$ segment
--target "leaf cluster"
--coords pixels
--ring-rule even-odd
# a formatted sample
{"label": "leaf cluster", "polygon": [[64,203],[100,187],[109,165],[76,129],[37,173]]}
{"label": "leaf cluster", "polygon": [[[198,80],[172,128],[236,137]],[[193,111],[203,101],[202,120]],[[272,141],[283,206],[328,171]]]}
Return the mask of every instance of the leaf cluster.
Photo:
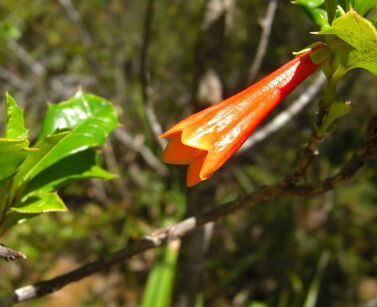
{"label": "leaf cluster", "polygon": [[116,113],[111,103],[105,99],[79,91],[69,100],[56,104],[50,104],[42,125],[38,139],[31,145],[28,139],[28,131],[25,127],[23,111],[10,94],[6,94],[6,102],[4,126],[4,137],[0,139],[0,233],[3,233],[12,226],[40,213],[59,211],[67,211],[67,207],[55,191],[60,187],[74,180],[93,177],[108,179],[114,178],[114,175],[99,167],[100,153],[97,148],[104,145],[108,135],[118,124]]}

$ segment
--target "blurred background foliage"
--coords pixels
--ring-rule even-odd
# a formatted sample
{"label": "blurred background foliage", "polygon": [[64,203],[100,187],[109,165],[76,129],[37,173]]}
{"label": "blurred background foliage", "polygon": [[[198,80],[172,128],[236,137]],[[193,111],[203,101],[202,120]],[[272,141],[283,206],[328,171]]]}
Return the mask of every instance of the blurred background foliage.
{"label": "blurred background foliage", "polygon": [[[253,191],[258,186],[275,183],[289,171],[298,152],[309,135],[318,97],[302,112],[281,129],[246,152],[234,157],[209,181],[189,192],[184,185],[184,168],[160,164],[162,150],[154,138],[147,115],[147,98],[164,130],[195,110],[209,104],[198,96],[200,81],[206,69],[213,69],[220,82],[220,96],[227,97],[246,86],[248,73],[258,44],[261,28],[259,22],[265,14],[267,2],[262,0],[242,1],[238,0],[216,1],[224,4],[223,18],[211,38],[204,36],[209,2],[202,0],[156,0],[148,17],[148,6],[152,1],[116,0],[69,1],[65,0],[1,0],[0,5],[0,93],[10,92],[25,110],[27,124],[33,136],[37,135],[42,116],[46,111],[46,101],[58,102],[71,97],[78,87],[111,100],[116,105],[122,125],[104,150],[104,167],[120,176],[111,182],[92,180],[68,186],[59,192],[70,208],[70,213],[37,216],[26,224],[16,227],[2,238],[3,244],[27,254],[28,260],[0,264],[0,295],[18,287],[57,275],[119,248],[160,226],[172,224],[183,218],[189,193],[197,193],[198,207],[208,207],[231,200]],[[215,225],[204,264],[203,291],[197,301],[197,306],[355,306],[377,298],[377,256],[376,249],[377,227],[377,161],[370,161],[348,184],[318,197],[306,198],[282,198],[230,216]],[[177,262],[178,244],[172,244],[160,250],[149,251],[109,270],[73,284],[45,298],[22,304],[22,306],[169,306]],[[339,170],[362,140],[363,126],[370,114],[376,110],[377,85],[376,78],[366,71],[354,70],[345,77],[340,86],[338,98],[354,102],[354,110],[338,123],[338,130],[326,139],[308,175],[308,180],[318,180]],[[300,8],[285,1],[279,1],[267,51],[258,78],[267,74],[292,57],[291,51],[302,49],[319,38],[307,33],[318,30]],[[309,79],[277,108],[269,118],[289,105],[290,101],[302,94],[313,79]],[[150,32],[145,30],[150,21]]]}

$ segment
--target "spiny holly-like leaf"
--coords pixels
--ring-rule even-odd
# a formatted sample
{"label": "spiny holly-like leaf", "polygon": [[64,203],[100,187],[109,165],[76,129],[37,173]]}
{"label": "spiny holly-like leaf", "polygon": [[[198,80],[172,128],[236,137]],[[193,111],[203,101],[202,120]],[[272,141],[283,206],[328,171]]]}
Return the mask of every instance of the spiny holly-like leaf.
{"label": "spiny holly-like leaf", "polygon": [[4,128],[5,132],[5,138],[22,139],[27,143],[28,131],[24,125],[24,118],[23,109],[19,108],[16,102],[13,97],[6,93],[6,97],[5,120],[4,119],[5,126]]}
{"label": "spiny holly-like leaf", "polygon": [[45,169],[55,162],[55,157],[50,155],[59,143],[69,132],[63,132],[61,133],[55,134],[45,137],[43,141],[38,145],[37,150],[30,152],[28,156],[22,164],[17,174],[14,179],[14,187],[18,188],[22,186],[39,172]]}
{"label": "spiny holly-like leaf", "polygon": [[331,27],[318,33],[318,34],[331,35],[336,37],[334,38],[329,37],[328,42],[329,47],[333,50],[336,57],[345,72],[357,67],[366,69],[377,75],[377,33],[376,29],[371,22],[357,14],[352,8],[351,10],[344,15],[334,20]]}
{"label": "spiny holly-like leaf", "polygon": [[[25,182],[30,180],[38,174],[59,161],[71,155],[97,146],[104,145],[107,136],[118,124],[115,110],[109,101],[96,96],[79,92],[71,99],[62,103],[49,106],[49,110],[44,121],[41,134],[35,146],[40,152],[30,156],[22,166],[17,176],[17,180]],[[56,132],[62,132],[52,135],[51,134]]]}
{"label": "spiny holly-like leaf", "polygon": [[41,141],[47,135],[55,133],[57,131],[71,129],[72,131],[69,135],[79,136],[85,140],[84,144],[87,143],[88,148],[94,146],[103,145],[109,132],[113,130],[118,124],[116,113],[112,104],[107,100],[100,97],[78,91],[75,96],[67,101],[56,104],[49,105],[48,111],[42,126],[42,129],[38,140]]}
{"label": "spiny holly-like leaf", "polygon": [[25,194],[35,190],[52,191],[69,182],[75,180],[94,177],[107,180],[112,179],[116,176],[106,171],[99,166],[99,152],[93,149],[87,150],[65,158],[56,163],[39,174],[29,183],[26,189]]}
{"label": "spiny holly-like leaf", "polygon": [[0,234],[4,233],[10,228],[15,225],[22,223],[31,218],[41,213],[48,212],[63,212],[68,210],[63,202],[56,193],[38,192],[28,196],[22,203],[17,206],[9,208],[6,214],[5,219],[3,224],[1,225]]}
{"label": "spiny holly-like leaf", "polygon": [[2,138],[0,141],[0,181],[1,181],[15,174],[17,170],[22,163],[25,159],[28,153],[25,149],[24,145],[25,139],[6,139]]}
{"label": "spiny holly-like leaf", "polygon": [[68,211],[68,210],[64,203],[59,196],[55,193],[45,192],[40,190],[39,192],[31,194],[19,205],[11,208],[8,210],[11,211],[27,214],[35,214],[47,212],[57,212]]}
{"label": "spiny holly-like leaf", "polygon": [[[7,195],[2,203],[0,197],[0,218],[1,222],[0,235],[14,225],[41,213],[55,211],[67,211],[66,206],[54,191],[60,186],[70,181],[91,177],[96,177],[104,179],[111,179],[115,176],[102,169],[99,165],[99,153],[95,148],[104,145],[108,135],[118,124],[116,113],[114,108],[108,100],[92,95],[78,92],[73,98],[65,102],[49,106],[48,112],[42,125],[41,134],[33,148],[27,147],[27,131],[24,126],[22,111],[11,96],[7,95],[7,105],[5,123],[5,135],[12,138],[0,139],[0,195]],[[14,175],[11,181],[8,179]]]}

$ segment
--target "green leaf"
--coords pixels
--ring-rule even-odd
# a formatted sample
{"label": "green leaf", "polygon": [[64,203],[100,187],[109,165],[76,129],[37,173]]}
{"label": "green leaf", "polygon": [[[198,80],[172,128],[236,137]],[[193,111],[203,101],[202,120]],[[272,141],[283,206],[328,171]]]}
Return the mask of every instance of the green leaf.
{"label": "green leaf", "polygon": [[174,277],[175,276],[178,252],[178,248],[176,242],[171,242],[169,245],[159,250],[159,257],[152,270],[150,271],[144,292],[141,304],[140,303],[141,307],[155,306],[162,307],[166,307],[171,306],[171,301]]}
{"label": "green leaf", "polygon": [[322,27],[328,26],[329,22],[328,21],[328,16],[326,11],[322,9],[318,8],[316,9],[308,10],[307,12],[310,18],[318,25]]}
{"label": "green leaf", "polygon": [[1,181],[15,174],[17,170],[22,163],[25,159],[28,153],[25,149],[24,145],[25,139],[6,139],[2,138],[0,141],[0,181]]}
{"label": "green leaf", "polygon": [[56,155],[50,155],[53,151],[58,145],[61,140],[69,133],[67,132],[63,132],[58,134],[54,134],[46,137],[38,146],[37,150],[31,151],[25,160],[22,164],[17,174],[14,179],[14,188],[17,188],[21,186],[39,172],[45,169],[51,165],[55,162]]}
{"label": "green leaf", "polygon": [[30,182],[26,188],[25,194],[35,190],[52,191],[69,182],[75,180],[93,177],[99,178],[107,180],[115,178],[116,176],[104,170],[99,165],[100,153],[93,149],[87,150],[65,158],[56,163],[39,174]]}
{"label": "green leaf", "polygon": [[8,211],[12,211],[20,213],[29,214],[35,214],[47,212],[63,212],[68,210],[64,203],[58,195],[57,193],[41,192],[30,194],[30,195],[24,199],[22,203],[18,206],[10,208]]}
{"label": "green leaf", "polygon": [[5,120],[4,119],[5,126],[5,138],[9,138],[20,139],[18,138],[26,139],[28,136],[28,131],[24,125],[24,118],[23,109],[19,108],[16,102],[13,97],[6,93],[6,97]]}
{"label": "green leaf", "polygon": [[50,212],[64,212],[68,210],[64,203],[56,193],[38,192],[30,195],[23,200],[20,205],[10,208],[6,213],[6,217],[3,224],[1,225],[0,234],[2,234],[14,225],[19,224],[41,213]]}
{"label": "green leaf", "polygon": [[315,307],[317,302],[320,291],[321,281],[322,281],[325,270],[330,260],[331,256],[330,252],[326,250],[327,251],[323,251],[321,255],[316,269],[315,274],[312,280],[306,296],[305,301],[303,305],[305,307]]}
{"label": "green leaf", "polygon": [[377,0],[353,0],[352,3],[353,8],[361,15],[363,16],[371,9],[377,6]]}
{"label": "green leaf", "polygon": [[4,222],[1,226],[0,231],[0,235],[5,233],[8,229],[17,224],[22,223],[31,218],[41,213],[48,212],[64,212],[68,210],[64,203],[56,193],[38,192],[30,195],[25,199],[17,206],[12,207],[8,210],[7,210]]}
{"label": "green leaf", "polygon": [[22,35],[22,33],[18,26],[11,22],[6,20],[4,20],[4,16],[2,17],[2,21],[0,24],[0,42],[4,43],[3,44],[7,41],[12,40],[18,40]]}
{"label": "green leaf", "polygon": [[[116,113],[114,108],[109,101],[96,96],[78,92],[71,100],[54,105],[50,105],[49,109],[42,127],[42,132],[35,146],[40,150],[33,155],[30,155],[21,168],[16,178],[21,182],[25,182],[32,179],[38,174],[59,161],[69,156],[96,146],[104,145],[107,136],[118,124]],[[50,135],[56,132],[61,133]]]}
{"label": "green leaf", "polygon": [[357,67],[366,69],[377,75],[377,33],[376,29],[371,22],[357,14],[352,8],[351,10],[344,15],[334,20],[331,27],[318,33],[318,34],[331,35],[327,41],[330,48],[334,53],[336,58],[339,62],[339,64],[345,72]]}
{"label": "green leaf", "polygon": [[354,0],[339,0],[337,1],[339,5],[338,6],[338,10],[339,8],[342,9],[343,11],[347,11],[351,8],[352,4],[352,1]]}
{"label": "green leaf", "polygon": [[335,16],[336,12],[337,5],[337,1],[335,0],[325,0],[325,6],[327,13],[329,17],[328,19],[330,23],[332,22]]}
{"label": "green leaf", "polygon": [[375,15],[370,18],[370,19],[373,24],[377,24],[377,12]]}
{"label": "green leaf", "polygon": [[322,6],[324,4],[324,0],[296,0],[295,3],[299,5],[304,5],[310,8],[316,8]]}
{"label": "green leaf", "polygon": [[[60,104],[50,105],[41,129],[41,133],[34,148],[27,147],[27,131],[24,126],[23,113],[11,96],[7,95],[7,103],[5,123],[5,133],[8,138],[0,139],[0,182],[1,194],[7,193],[6,202],[0,202],[0,218],[2,222],[0,232],[2,233],[12,226],[40,213],[54,211],[67,211],[65,204],[53,191],[69,181],[91,177],[96,177],[104,179],[111,179],[116,176],[104,170],[99,165],[100,154],[95,148],[104,144],[108,135],[118,124],[115,109],[109,101],[93,95],[78,92],[73,98]],[[13,175],[12,181],[8,179]]]}
{"label": "green leaf", "polygon": [[352,109],[352,104],[349,102],[334,102],[330,107],[328,114],[325,117],[321,125],[317,131],[318,135],[324,135],[331,127],[334,122],[341,117],[349,113]]}
{"label": "green leaf", "polygon": [[63,130],[71,129],[75,137],[79,136],[87,143],[88,147],[103,145],[108,134],[111,131],[118,126],[117,116],[113,105],[107,100],[100,97],[78,91],[75,96],[67,101],[56,104],[49,105],[48,112],[42,126],[42,129],[39,138],[40,142],[45,136]]}
{"label": "green leaf", "polygon": [[302,7],[307,14],[314,22],[322,27],[328,26],[329,22],[328,21],[328,16],[327,12],[323,8],[324,0],[298,0],[294,2],[294,3]]}

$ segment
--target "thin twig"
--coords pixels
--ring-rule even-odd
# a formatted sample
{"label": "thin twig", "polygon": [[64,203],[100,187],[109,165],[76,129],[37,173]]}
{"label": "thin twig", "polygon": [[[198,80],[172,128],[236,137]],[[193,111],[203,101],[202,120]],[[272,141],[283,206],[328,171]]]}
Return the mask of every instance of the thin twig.
{"label": "thin twig", "polygon": [[355,152],[350,161],[335,175],[326,179],[319,183],[310,185],[296,186],[290,187],[286,187],[286,190],[295,194],[296,195],[306,196],[308,192],[318,194],[331,190],[353,177],[356,173],[364,164],[366,160],[376,157],[377,153],[377,112],[369,120],[365,135],[364,142],[362,148]]}
{"label": "thin twig", "polygon": [[300,97],[290,104],[288,108],[277,115],[273,120],[263,127],[255,132],[251,136],[244,144],[237,153],[242,153],[246,151],[259,142],[265,139],[273,133],[277,131],[286,124],[306,106],[316,95],[322,87],[326,80],[326,78],[321,72],[317,77],[304,93],[300,95]]}
{"label": "thin twig", "polygon": [[318,148],[320,144],[323,140],[327,132],[319,133],[317,129],[322,125],[323,121],[327,116],[331,105],[335,100],[338,78],[328,78],[324,89],[324,93],[320,101],[315,124],[313,125],[311,135],[307,143],[299,155],[297,160],[293,167],[292,171],[285,179],[285,184],[288,186],[292,186],[296,185],[305,174],[307,170],[311,164],[315,156],[319,154]]}
{"label": "thin twig", "polygon": [[286,186],[285,183],[276,186],[260,188],[248,197],[218,206],[198,215],[186,219],[181,222],[171,226],[157,230],[126,247],[97,260],[82,266],[72,271],[57,277],[53,279],[44,281],[18,289],[7,295],[0,297],[0,306],[4,307],[11,306],[17,303],[43,296],[56,291],[65,286],[123,261],[135,255],[140,254],[147,250],[161,246],[161,245],[181,237],[194,230],[210,222],[216,221],[221,218],[243,209],[249,208],[257,204],[274,199],[281,196],[312,196],[320,194],[333,189],[352,178],[358,170],[362,167],[366,160],[373,158],[377,156],[377,113],[371,117],[368,125],[363,146],[355,153],[349,163],[344,166],[339,173],[320,182],[315,184],[302,186]]}
{"label": "thin twig", "polygon": [[114,58],[114,65],[113,69],[114,73],[114,81],[116,92],[116,98],[115,100],[121,105],[125,104],[127,100],[127,80],[125,75],[124,68],[126,60],[125,52],[123,48],[118,48],[121,50],[116,51]]}
{"label": "thin twig", "polygon": [[26,255],[17,251],[15,251],[0,244],[0,259],[3,259],[7,261],[13,261],[17,259],[26,259]]}
{"label": "thin twig", "polygon": [[78,30],[79,36],[83,45],[88,49],[87,56],[89,63],[93,70],[97,72],[99,69],[99,65],[96,59],[91,51],[94,45],[94,41],[90,33],[85,25],[79,12],[71,0],[58,0],[58,1],[65,11],[68,17]]}
{"label": "thin twig", "polygon": [[169,172],[167,167],[163,164],[160,161],[152,152],[149,148],[144,145],[143,143],[137,142],[138,141],[123,129],[119,128],[112,132],[117,139],[128,147],[140,153],[140,154],[147,163],[162,176],[166,176]]}
{"label": "thin twig", "polygon": [[154,15],[154,0],[149,0],[147,4],[146,13],[144,23],[143,43],[142,44],[140,62],[140,69],[141,87],[142,95],[145,106],[145,110],[148,121],[152,132],[156,141],[163,150],[168,142],[164,139],[158,137],[164,132],[160,124],[154,111],[153,106],[151,99],[152,92],[152,88],[150,84],[150,79],[148,69],[148,54],[151,41],[152,27]]}
{"label": "thin twig", "polygon": [[[271,187],[269,188],[262,188],[246,199],[239,201],[228,203],[208,211],[196,217],[191,217],[175,225],[165,228],[159,229],[128,246],[105,257],[92,262],[78,268],[68,273],[59,276],[53,279],[40,282],[36,284],[20,288],[9,294],[0,298],[0,306],[4,307],[35,298],[54,292],[67,285],[121,262],[135,255],[142,253],[147,250],[158,247],[165,243],[181,237],[193,230],[206,224],[207,222],[214,221],[222,217],[233,213],[238,210],[250,207],[260,202],[270,200],[280,195],[284,194],[282,189],[278,187]],[[307,191],[308,195],[311,192]]]}
{"label": "thin twig", "polygon": [[[12,50],[14,55],[18,57],[38,78],[31,78],[31,83],[28,90],[31,90],[34,86],[33,82],[38,82],[39,78],[44,78],[47,73],[47,68],[39,61],[33,58],[31,55],[21,44],[14,40],[10,40],[8,43],[8,47]],[[61,89],[62,94],[65,89],[64,85],[60,81],[56,81],[53,87]],[[16,82],[16,79],[13,79],[13,82]]]}
{"label": "thin twig", "polygon": [[[203,3],[203,18],[201,24],[201,29],[197,38],[195,53],[196,57],[192,93],[191,97],[193,97],[192,106],[196,109],[202,108],[205,105],[216,103],[222,99],[222,84],[219,75],[219,67],[221,67],[223,56],[222,52],[226,33],[231,21],[231,13],[234,6],[234,0],[208,0]],[[214,223],[207,223],[204,227],[197,229],[184,237],[181,241],[178,260],[176,268],[176,273],[171,306],[174,307],[190,307],[195,305],[198,297],[202,296],[204,290],[205,270],[207,247],[210,243],[211,239],[211,230]],[[190,189],[186,190],[186,200],[185,217],[195,216],[204,212],[213,207],[213,197],[215,190],[213,185],[206,185],[205,187],[197,189]]]}
{"label": "thin twig", "polygon": [[14,40],[9,40],[8,42],[8,46],[16,56],[28,66],[33,73],[39,76],[44,75],[46,74],[46,70],[44,66],[38,61],[33,58],[24,48],[24,47]]}
{"label": "thin twig", "polygon": [[40,282],[36,284],[20,288],[7,295],[0,298],[0,306],[4,307],[35,298],[54,292],[71,283],[77,281],[125,260],[135,255],[142,253],[147,250],[158,247],[165,243],[181,237],[191,231],[206,224],[207,222],[216,220],[225,215],[230,214],[242,208],[249,207],[264,200],[268,200],[277,195],[277,190],[273,188],[262,189],[255,193],[247,199],[242,201],[234,202],[216,208],[196,217],[190,217],[175,225],[165,228],[159,229],[128,246],[105,257],[94,261],[53,279]]}
{"label": "thin twig", "polygon": [[360,306],[363,307],[377,307],[377,299],[375,298],[374,298],[362,305]]}
{"label": "thin twig", "polygon": [[262,29],[261,35],[254,60],[249,71],[248,78],[248,83],[252,83],[255,79],[258,73],[264,57],[267,49],[268,44],[272,26],[275,15],[276,10],[278,1],[276,0],[270,0],[267,9],[266,15],[260,22]]}
{"label": "thin twig", "polygon": [[23,80],[10,70],[0,67],[0,78],[1,78],[8,82],[15,87],[19,88],[21,91],[28,92],[31,88],[31,84]]}
{"label": "thin twig", "polygon": [[167,140],[165,139],[161,139],[159,136],[163,134],[163,130],[158,120],[151,101],[148,101],[146,105],[146,112],[149,123],[152,131],[155,137],[155,139],[162,149],[164,149],[167,144]]}
{"label": "thin twig", "polygon": [[[54,292],[71,283],[91,275],[123,261],[135,255],[140,254],[149,249],[158,247],[165,243],[181,237],[189,232],[202,226],[208,222],[213,221],[242,209],[250,207],[263,201],[271,200],[280,195],[288,194],[278,187],[262,188],[246,199],[226,204],[215,208],[199,216],[189,218],[179,223],[169,227],[157,230],[128,246],[105,257],[92,262],[80,267],[79,268],[50,280],[43,281],[36,284],[20,288],[7,295],[0,298],[0,306],[4,307],[35,298]],[[305,195],[314,195],[308,189]]]}
{"label": "thin twig", "polygon": [[78,11],[70,0],[58,0],[58,1],[62,7],[63,7],[67,14],[70,20],[75,24],[79,31],[82,42],[88,47],[93,45],[93,41],[89,32],[85,26],[82,20],[81,16]]}

